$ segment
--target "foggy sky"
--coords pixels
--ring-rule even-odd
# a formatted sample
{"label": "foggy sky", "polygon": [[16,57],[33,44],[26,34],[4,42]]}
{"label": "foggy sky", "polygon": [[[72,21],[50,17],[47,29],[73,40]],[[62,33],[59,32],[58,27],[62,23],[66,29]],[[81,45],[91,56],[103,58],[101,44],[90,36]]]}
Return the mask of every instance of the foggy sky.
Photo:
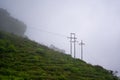
{"label": "foggy sky", "polygon": [[[48,45],[48,46],[52,44],[59,48],[64,49],[65,49],[68,54],[69,52],[69,39],[65,38],[72,32],[76,33],[76,36],[78,41],[82,40],[85,42],[84,51],[84,60],[89,63],[97,65],[97,64],[102,66],[107,69],[109,69],[120,72],[120,61],[119,63],[120,57],[120,29],[120,1],[118,0],[0,0],[0,8],[3,8],[8,10],[11,14],[13,16],[24,22],[27,26],[27,30],[26,35],[31,39],[43,44]],[[80,58],[80,46],[77,45],[77,57]]]}

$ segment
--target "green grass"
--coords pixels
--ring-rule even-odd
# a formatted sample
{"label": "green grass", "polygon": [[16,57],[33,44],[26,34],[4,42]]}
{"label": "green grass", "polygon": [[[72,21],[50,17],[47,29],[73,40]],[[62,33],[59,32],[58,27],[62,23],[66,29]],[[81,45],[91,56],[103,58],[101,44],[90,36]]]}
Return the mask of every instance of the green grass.
{"label": "green grass", "polygon": [[94,66],[83,61],[79,59],[75,59],[73,58],[69,55],[55,51],[43,45],[42,45],[30,40],[27,38],[20,37],[13,34],[8,33],[4,32],[0,32],[0,80],[118,80],[116,76],[115,76],[107,70],[103,68],[100,66]]}

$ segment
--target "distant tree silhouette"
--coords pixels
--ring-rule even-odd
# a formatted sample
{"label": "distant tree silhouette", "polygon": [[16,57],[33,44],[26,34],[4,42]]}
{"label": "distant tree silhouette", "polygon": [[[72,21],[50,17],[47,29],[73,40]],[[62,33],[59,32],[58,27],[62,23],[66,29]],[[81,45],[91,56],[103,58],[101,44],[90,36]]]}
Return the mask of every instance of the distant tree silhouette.
{"label": "distant tree silhouette", "polygon": [[7,10],[0,8],[0,31],[4,31],[8,32],[21,36],[23,36],[26,30],[26,26],[23,22],[18,20],[18,19],[13,18],[10,14],[10,13],[7,12]]}

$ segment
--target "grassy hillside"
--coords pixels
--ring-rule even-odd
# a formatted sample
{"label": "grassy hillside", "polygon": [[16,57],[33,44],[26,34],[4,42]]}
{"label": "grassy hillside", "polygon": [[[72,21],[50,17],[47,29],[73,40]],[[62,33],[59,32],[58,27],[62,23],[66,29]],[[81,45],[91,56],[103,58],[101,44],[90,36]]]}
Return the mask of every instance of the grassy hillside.
{"label": "grassy hillside", "polygon": [[110,71],[104,69],[100,66],[93,66],[85,62],[78,59],[74,59],[69,55],[52,50],[45,46],[39,44],[26,38],[24,38],[17,36],[16,35],[3,32],[0,32],[0,80],[117,80],[117,76],[116,78]]}

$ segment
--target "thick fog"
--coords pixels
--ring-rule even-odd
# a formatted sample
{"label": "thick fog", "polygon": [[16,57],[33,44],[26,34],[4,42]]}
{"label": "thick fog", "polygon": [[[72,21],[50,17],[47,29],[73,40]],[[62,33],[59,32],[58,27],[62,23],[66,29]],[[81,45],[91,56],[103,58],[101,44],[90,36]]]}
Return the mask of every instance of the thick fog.
{"label": "thick fog", "polygon": [[[38,42],[46,45],[49,46],[52,44],[61,49],[65,50],[68,55],[69,53],[69,39],[66,37],[69,37],[71,32],[72,32],[76,33],[77,41],[83,40],[85,44],[84,47],[84,60],[89,63],[97,65],[100,65],[107,69],[110,69],[114,71],[119,71],[120,73],[120,61],[119,63],[120,57],[120,7],[120,1],[118,0],[0,0],[0,8],[3,8],[10,12],[12,16],[13,16],[24,22],[27,26],[27,29],[26,34],[29,38]],[[77,49],[77,55],[76,53],[77,58],[80,58],[80,46],[76,44]]]}

